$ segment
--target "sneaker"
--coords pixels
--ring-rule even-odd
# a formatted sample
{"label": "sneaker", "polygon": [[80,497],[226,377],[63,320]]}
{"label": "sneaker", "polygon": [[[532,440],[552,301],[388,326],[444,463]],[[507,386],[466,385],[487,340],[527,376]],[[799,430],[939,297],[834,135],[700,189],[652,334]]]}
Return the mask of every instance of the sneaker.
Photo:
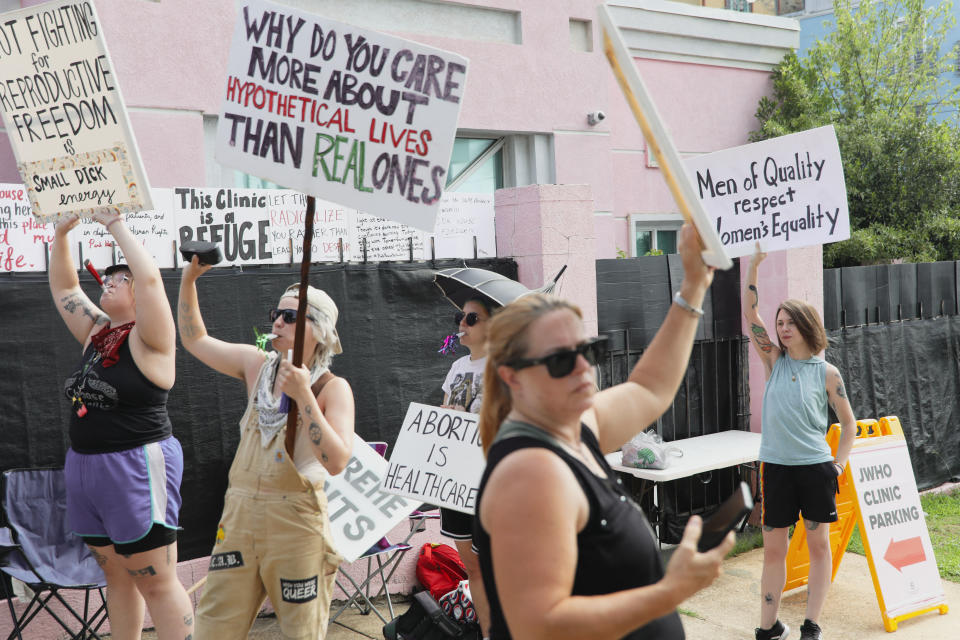
{"label": "sneaker", "polygon": [[806,618],[800,628],[801,632],[801,636],[800,640],[823,640],[823,637],[821,629],[818,624]]}
{"label": "sneaker", "polygon": [[774,625],[769,629],[755,628],[755,636],[756,640],[786,640],[790,632],[790,628],[778,619]]}

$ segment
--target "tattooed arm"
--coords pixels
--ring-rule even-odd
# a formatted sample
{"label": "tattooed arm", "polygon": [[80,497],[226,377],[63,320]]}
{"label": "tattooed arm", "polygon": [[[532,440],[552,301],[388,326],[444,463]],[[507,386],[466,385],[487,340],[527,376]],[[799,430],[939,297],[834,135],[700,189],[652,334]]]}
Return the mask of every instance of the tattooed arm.
{"label": "tattooed arm", "polygon": [[751,258],[747,271],[746,284],[742,299],[742,307],[748,329],[750,340],[764,364],[768,377],[780,353],[780,349],[772,342],[765,326],[759,314],[758,265],[766,257],[766,253],[761,252],[758,244],[755,252]]}
{"label": "tattooed arm", "polygon": [[186,350],[206,365],[222,373],[246,381],[248,393],[266,356],[253,345],[230,343],[208,336],[200,311],[196,283],[197,278],[212,267],[208,265],[200,265],[195,255],[191,262],[185,265],[183,269],[177,309],[179,336]]}
{"label": "tattooed arm", "polygon": [[827,363],[826,388],[828,396],[828,401],[840,422],[841,428],[841,435],[835,459],[840,465],[845,466],[854,442],[856,431],[856,419],[847,395],[840,372],[834,365]]}
{"label": "tattooed arm", "polygon": [[277,386],[295,401],[300,414],[301,424],[306,428],[316,456],[331,475],[336,475],[345,468],[351,457],[354,435],[355,406],[351,386],[342,378],[334,378],[325,385],[318,396],[314,396],[310,386],[309,370],[304,366],[297,368],[285,360],[281,363],[277,376]]}
{"label": "tattooed arm", "polygon": [[79,222],[76,217],[70,216],[57,223],[55,230],[55,238],[51,248],[49,275],[49,284],[55,306],[71,333],[77,341],[85,345],[94,329],[99,330],[101,326],[109,322],[109,318],[88,298],[81,288],[69,248],[69,233]]}

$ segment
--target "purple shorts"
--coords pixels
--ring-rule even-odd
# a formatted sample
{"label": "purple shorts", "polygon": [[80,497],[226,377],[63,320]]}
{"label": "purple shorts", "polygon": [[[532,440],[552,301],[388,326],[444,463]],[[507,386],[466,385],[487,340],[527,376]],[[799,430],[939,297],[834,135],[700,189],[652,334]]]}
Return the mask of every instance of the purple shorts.
{"label": "purple shorts", "polygon": [[183,471],[183,456],[180,443],[172,436],[165,440],[117,452],[94,454],[81,454],[69,449],[65,460],[65,477],[67,489],[67,513],[69,526],[76,535],[107,537],[115,544],[126,544],[138,541],[145,536],[156,523],[177,530],[181,498],[179,490]]}

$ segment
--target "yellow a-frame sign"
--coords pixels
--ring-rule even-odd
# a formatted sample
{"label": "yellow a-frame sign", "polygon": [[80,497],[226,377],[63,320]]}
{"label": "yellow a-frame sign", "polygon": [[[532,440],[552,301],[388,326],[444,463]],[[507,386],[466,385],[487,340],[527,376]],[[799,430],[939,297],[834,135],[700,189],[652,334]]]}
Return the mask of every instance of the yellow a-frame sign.
{"label": "yellow a-frame sign", "polygon": [[[945,615],[948,610],[920,502],[903,432],[898,418],[892,416],[874,420],[857,421],[858,432],[847,469],[839,479],[839,494],[837,498],[838,521],[831,524],[832,580],[836,574],[855,525],[859,527],[885,629],[890,632],[895,631],[900,621],[936,610]],[[806,584],[809,570],[806,530],[801,521],[795,529],[787,555],[787,578],[784,591]],[[840,434],[840,424],[833,424],[825,437],[835,454]]]}

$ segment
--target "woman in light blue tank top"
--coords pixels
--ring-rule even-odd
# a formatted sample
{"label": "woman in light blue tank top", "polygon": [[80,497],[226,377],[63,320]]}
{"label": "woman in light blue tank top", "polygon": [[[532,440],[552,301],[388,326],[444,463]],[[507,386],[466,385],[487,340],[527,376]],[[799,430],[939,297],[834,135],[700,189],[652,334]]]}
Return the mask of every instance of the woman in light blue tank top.
{"label": "woman in light blue tank top", "polygon": [[[827,347],[826,333],[817,310],[805,301],[787,298],[776,309],[777,344],[773,344],[759,315],[758,266],[765,256],[758,245],[749,265],[743,305],[751,342],[764,365],[767,380],[763,398],[761,445],[760,449],[764,562],[761,580],[761,622],[755,633],[756,640],[786,640],[791,628],[778,619],[779,602],[786,580],[786,557],[789,545],[789,527],[803,516],[810,556],[806,618],[801,626],[801,640],[823,640],[818,622],[831,580],[832,562],[829,540],[830,522],[837,520],[835,497],[837,479],[843,472],[855,437],[856,421],[838,369],[817,355]],[[828,403],[839,418],[842,430],[835,459],[825,438],[828,427]]]}

